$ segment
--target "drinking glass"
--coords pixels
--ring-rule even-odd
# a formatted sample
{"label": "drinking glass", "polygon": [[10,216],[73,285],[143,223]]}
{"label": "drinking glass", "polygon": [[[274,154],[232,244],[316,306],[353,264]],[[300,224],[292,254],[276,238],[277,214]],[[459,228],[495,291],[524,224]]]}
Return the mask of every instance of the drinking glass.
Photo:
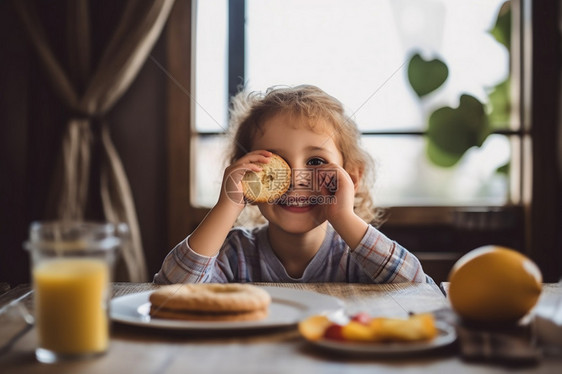
{"label": "drinking glass", "polygon": [[111,295],[111,281],[114,264],[123,236],[127,231],[127,226],[123,224],[67,221],[52,221],[50,222],[35,222],[30,225],[29,240],[23,245],[31,254],[31,268],[34,296],[34,310],[38,344],[35,353],[36,357],[40,362],[51,363],[67,359],[83,358],[102,354],[107,351],[109,343],[109,323],[108,308]]}

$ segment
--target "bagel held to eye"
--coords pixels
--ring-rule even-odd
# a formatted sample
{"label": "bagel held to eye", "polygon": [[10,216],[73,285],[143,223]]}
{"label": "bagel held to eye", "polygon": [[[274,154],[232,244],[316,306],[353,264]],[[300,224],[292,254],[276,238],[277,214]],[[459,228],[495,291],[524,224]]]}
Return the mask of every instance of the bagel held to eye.
{"label": "bagel held to eye", "polygon": [[291,182],[291,171],[290,167],[285,160],[276,154],[272,154],[269,163],[255,163],[263,169],[260,172],[248,171],[244,176],[241,182],[244,196],[250,203],[259,203],[272,202],[278,199],[289,189]]}
{"label": "bagel held to eye", "polygon": [[150,295],[149,299],[151,303],[150,316],[156,318],[203,321],[247,321],[264,319],[268,314],[268,309],[271,302],[271,297],[267,291],[253,285],[236,283],[226,284],[202,283],[204,284],[174,284],[161,287]]}

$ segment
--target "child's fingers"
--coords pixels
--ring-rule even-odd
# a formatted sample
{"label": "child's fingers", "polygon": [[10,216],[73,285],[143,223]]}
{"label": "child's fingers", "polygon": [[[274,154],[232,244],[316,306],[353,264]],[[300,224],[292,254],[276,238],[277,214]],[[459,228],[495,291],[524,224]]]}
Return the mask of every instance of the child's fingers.
{"label": "child's fingers", "polygon": [[251,170],[257,172],[262,170],[258,163],[266,164],[269,163],[269,158],[259,155],[250,155],[248,154],[237,160],[226,169],[231,171],[236,170],[242,170],[246,171]]}
{"label": "child's fingers", "polygon": [[268,151],[264,150],[256,150],[258,151],[253,151],[248,153],[236,161],[239,162],[245,163],[250,162],[270,163],[270,158],[272,155],[272,153]]}
{"label": "child's fingers", "polygon": [[273,154],[272,152],[265,150],[256,150],[249,153],[254,153],[259,154],[263,156],[268,158],[272,156]]}
{"label": "child's fingers", "polygon": [[246,163],[241,165],[239,169],[242,170],[244,170],[244,174],[249,171],[253,171],[258,172],[262,171],[262,169],[259,165],[249,162],[251,163]]}
{"label": "child's fingers", "polygon": [[341,172],[345,173],[345,170],[339,166],[335,164],[326,164],[319,167],[316,172],[318,185],[323,193],[328,194],[335,194],[339,187],[341,179],[346,177]]}
{"label": "child's fingers", "polygon": [[239,164],[235,164],[231,165],[232,166],[227,169],[225,174],[231,178],[231,181],[235,182],[236,184],[240,183],[240,182],[246,173],[252,171],[259,172],[263,169],[255,163],[248,162],[248,163]]}
{"label": "child's fingers", "polygon": [[241,182],[245,174],[249,172],[258,172],[262,171],[262,167],[259,166],[258,163],[268,163],[272,154],[271,152],[264,150],[256,150],[258,151],[253,151],[245,155],[226,168],[223,179],[225,179],[223,183],[225,191],[228,196],[236,196],[236,201],[240,204],[240,199],[238,198],[242,192]]}

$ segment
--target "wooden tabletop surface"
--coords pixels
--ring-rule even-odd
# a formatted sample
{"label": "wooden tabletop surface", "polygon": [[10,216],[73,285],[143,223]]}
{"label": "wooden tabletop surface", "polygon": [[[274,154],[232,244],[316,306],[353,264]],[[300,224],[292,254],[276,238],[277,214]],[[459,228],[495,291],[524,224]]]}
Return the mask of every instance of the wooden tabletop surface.
{"label": "wooden tabletop surface", "polygon": [[[278,329],[243,331],[181,331],[159,330],[114,323],[109,352],[98,358],[52,364],[42,364],[35,361],[34,352],[36,341],[34,328],[27,332],[6,352],[0,353],[0,373],[211,373],[215,374],[230,373],[323,373],[392,373],[396,372],[417,373],[502,373],[512,372],[512,368],[498,364],[464,362],[459,356],[456,344],[434,350],[415,354],[388,356],[359,356],[329,352],[313,346],[302,338],[294,326]],[[360,311],[378,315],[407,316],[409,312],[428,312],[449,307],[448,301],[439,288],[424,284],[390,284],[374,285],[352,284],[270,284],[265,285],[312,291],[337,297],[344,301],[346,310],[350,314]],[[562,357],[547,357],[535,366],[517,369],[517,373],[562,373]],[[21,285],[0,296],[0,307],[19,297],[28,310],[33,311],[33,302],[29,292],[29,286]],[[114,297],[154,289],[158,286],[148,283],[114,283]],[[547,293],[562,292],[559,286],[547,286]]]}

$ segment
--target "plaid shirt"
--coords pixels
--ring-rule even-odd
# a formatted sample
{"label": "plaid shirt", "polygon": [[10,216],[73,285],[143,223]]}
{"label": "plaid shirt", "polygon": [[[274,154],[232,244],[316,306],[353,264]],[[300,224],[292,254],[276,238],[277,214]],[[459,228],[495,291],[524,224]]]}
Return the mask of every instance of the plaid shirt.
{"label": "plaid shirt", "polygon": [[403,247],[389,239],[371,225],[358,246],[352,251],[329,223],[327,233],[320,248],[308,265],[300,278],[294,278],[288,275],[284,267],[272,249],[267,237],[267,225],[252,229],[236,228],[231,230],[218,254],[212,257],[202,256],[191,249],[188,245],[189,236],[181,242],[167,255],[160,270],[154,277],[154,283],[192,283],[207,282],[211,283],[246,282],[301,282],[305,283],[326,282],[370,283],[413,282],[425,282],[434,284],[433,280],[425,274],[418,259]]}

